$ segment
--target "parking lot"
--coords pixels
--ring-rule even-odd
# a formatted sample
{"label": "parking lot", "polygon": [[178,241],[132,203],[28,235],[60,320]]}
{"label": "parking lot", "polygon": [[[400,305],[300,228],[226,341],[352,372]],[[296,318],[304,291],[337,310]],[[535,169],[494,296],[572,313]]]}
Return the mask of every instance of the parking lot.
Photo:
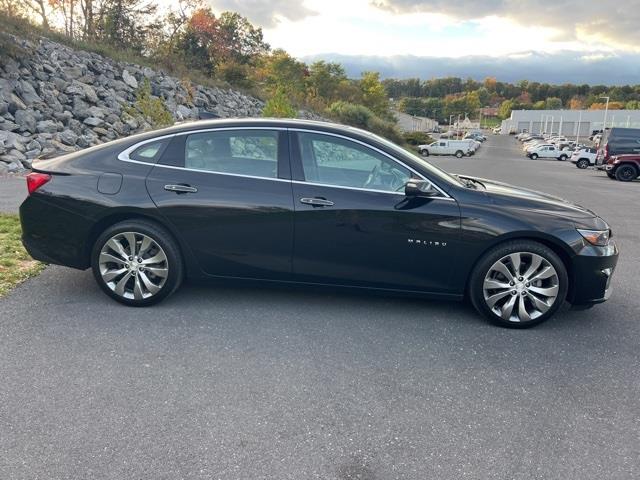
{"label": "parking lot", "polygon": [[[640,215],[635,205],[640,191],[640,181],[625,183],[609,180],[603,172],[576,169],[571,163],[524,158],[519,143],[511,136],[491,136],[474,157],[429,157],[429,161],[452,172],[492,178],[558,195],[593,209],[610,223],[622,253],[613,282],[615,290],[609,302],[586,311],[567,310],[532,330],[506,330],[489,325],[467,305],[379,295],[308,289],[187,285],[161,305],[146,309],[127,308],[108,299],[96,286],[91,274],[53,266],[0,300],[0,478],[281,479],[637,479],[640,469],[640,304]],[[13,187],[16,182],[0,179],[0,189]],[[3,199],[4,209],[15,208]]]}

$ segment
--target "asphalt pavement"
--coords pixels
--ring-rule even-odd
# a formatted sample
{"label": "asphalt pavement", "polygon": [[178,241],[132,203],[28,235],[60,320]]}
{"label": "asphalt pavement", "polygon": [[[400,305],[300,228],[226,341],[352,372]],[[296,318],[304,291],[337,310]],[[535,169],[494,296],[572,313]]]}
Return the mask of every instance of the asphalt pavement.
{"label": "asphalt pavement", "polygon": [[154,308],[132,309],[113,302],[98,290],[90,273],[51,266],[0,300],[0,479],[362,479],[632,479],[640,476],[640,254],[640,215],[636,206],[640,185],[611,181],[601,172],[579,170],[565,162],[524,159],[513,137],[491,137],[475,157],[431,159],[451,171],[493,178],[559,195],[593,209],[610,222],[622,251],[611,300],[588,311],[564,310],[548,322],[530,330],[508,330],[490,326],[465,304],[319,290],[189,285]]}
{"label": "asphalt pavement", "polygon": [[26,197],[27,195],[27,190],[25,178],[21,176],[0,176],[0,213],[17,213],[19,206]]}

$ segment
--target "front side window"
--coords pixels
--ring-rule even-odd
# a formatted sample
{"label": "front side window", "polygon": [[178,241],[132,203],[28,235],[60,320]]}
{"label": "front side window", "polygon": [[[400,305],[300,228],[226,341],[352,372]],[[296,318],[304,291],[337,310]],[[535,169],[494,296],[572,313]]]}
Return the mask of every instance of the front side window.
{"label": "front side window", "polygon": [[298,134],[303,170],[306,181],[320,184],[394,192],[402,191],[406,182],[411,178],[411,171],[389,158],[367,147],[345,139],[321,134],[299,132]]}
{"label": "front side window", "polygon": [[195,133],[188,136],[185,143],[185,167],[193,169],[222,173],[269,178],[277,178],[278,140],[278,132],[267,130],[229,130]]}

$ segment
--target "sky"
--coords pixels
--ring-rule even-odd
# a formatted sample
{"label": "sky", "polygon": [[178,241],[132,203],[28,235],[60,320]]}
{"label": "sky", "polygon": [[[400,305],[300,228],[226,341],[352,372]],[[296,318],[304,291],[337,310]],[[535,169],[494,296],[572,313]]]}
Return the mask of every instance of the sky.
{"label": "sky", "polygon": [[301,0],[207,0],[215,11],[237,11],[262,27],[267,42],[305,60],[323,59],[341,61],[352,76],[366,69],[379,70],[386,77],[408,78],[414,76],[429,78],[450,75],[469,76],[479,79],[492,75],[506,81],[525,79],[542,81],[615,84],[640,82],[640,0]]}

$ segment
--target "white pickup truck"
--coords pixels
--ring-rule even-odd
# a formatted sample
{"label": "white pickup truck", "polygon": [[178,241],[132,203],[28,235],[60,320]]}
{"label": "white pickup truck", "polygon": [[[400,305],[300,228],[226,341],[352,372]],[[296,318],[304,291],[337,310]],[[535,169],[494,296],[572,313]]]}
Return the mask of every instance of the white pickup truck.
{"label": "white pickup truck", "polygon": [[419,145],[418,148],[420,154],[424,156],[435,155],[455,155],[458,159],[466,155],[473,155],[475,152],[475,145],[470,140],[439,140],[427,145]]}

